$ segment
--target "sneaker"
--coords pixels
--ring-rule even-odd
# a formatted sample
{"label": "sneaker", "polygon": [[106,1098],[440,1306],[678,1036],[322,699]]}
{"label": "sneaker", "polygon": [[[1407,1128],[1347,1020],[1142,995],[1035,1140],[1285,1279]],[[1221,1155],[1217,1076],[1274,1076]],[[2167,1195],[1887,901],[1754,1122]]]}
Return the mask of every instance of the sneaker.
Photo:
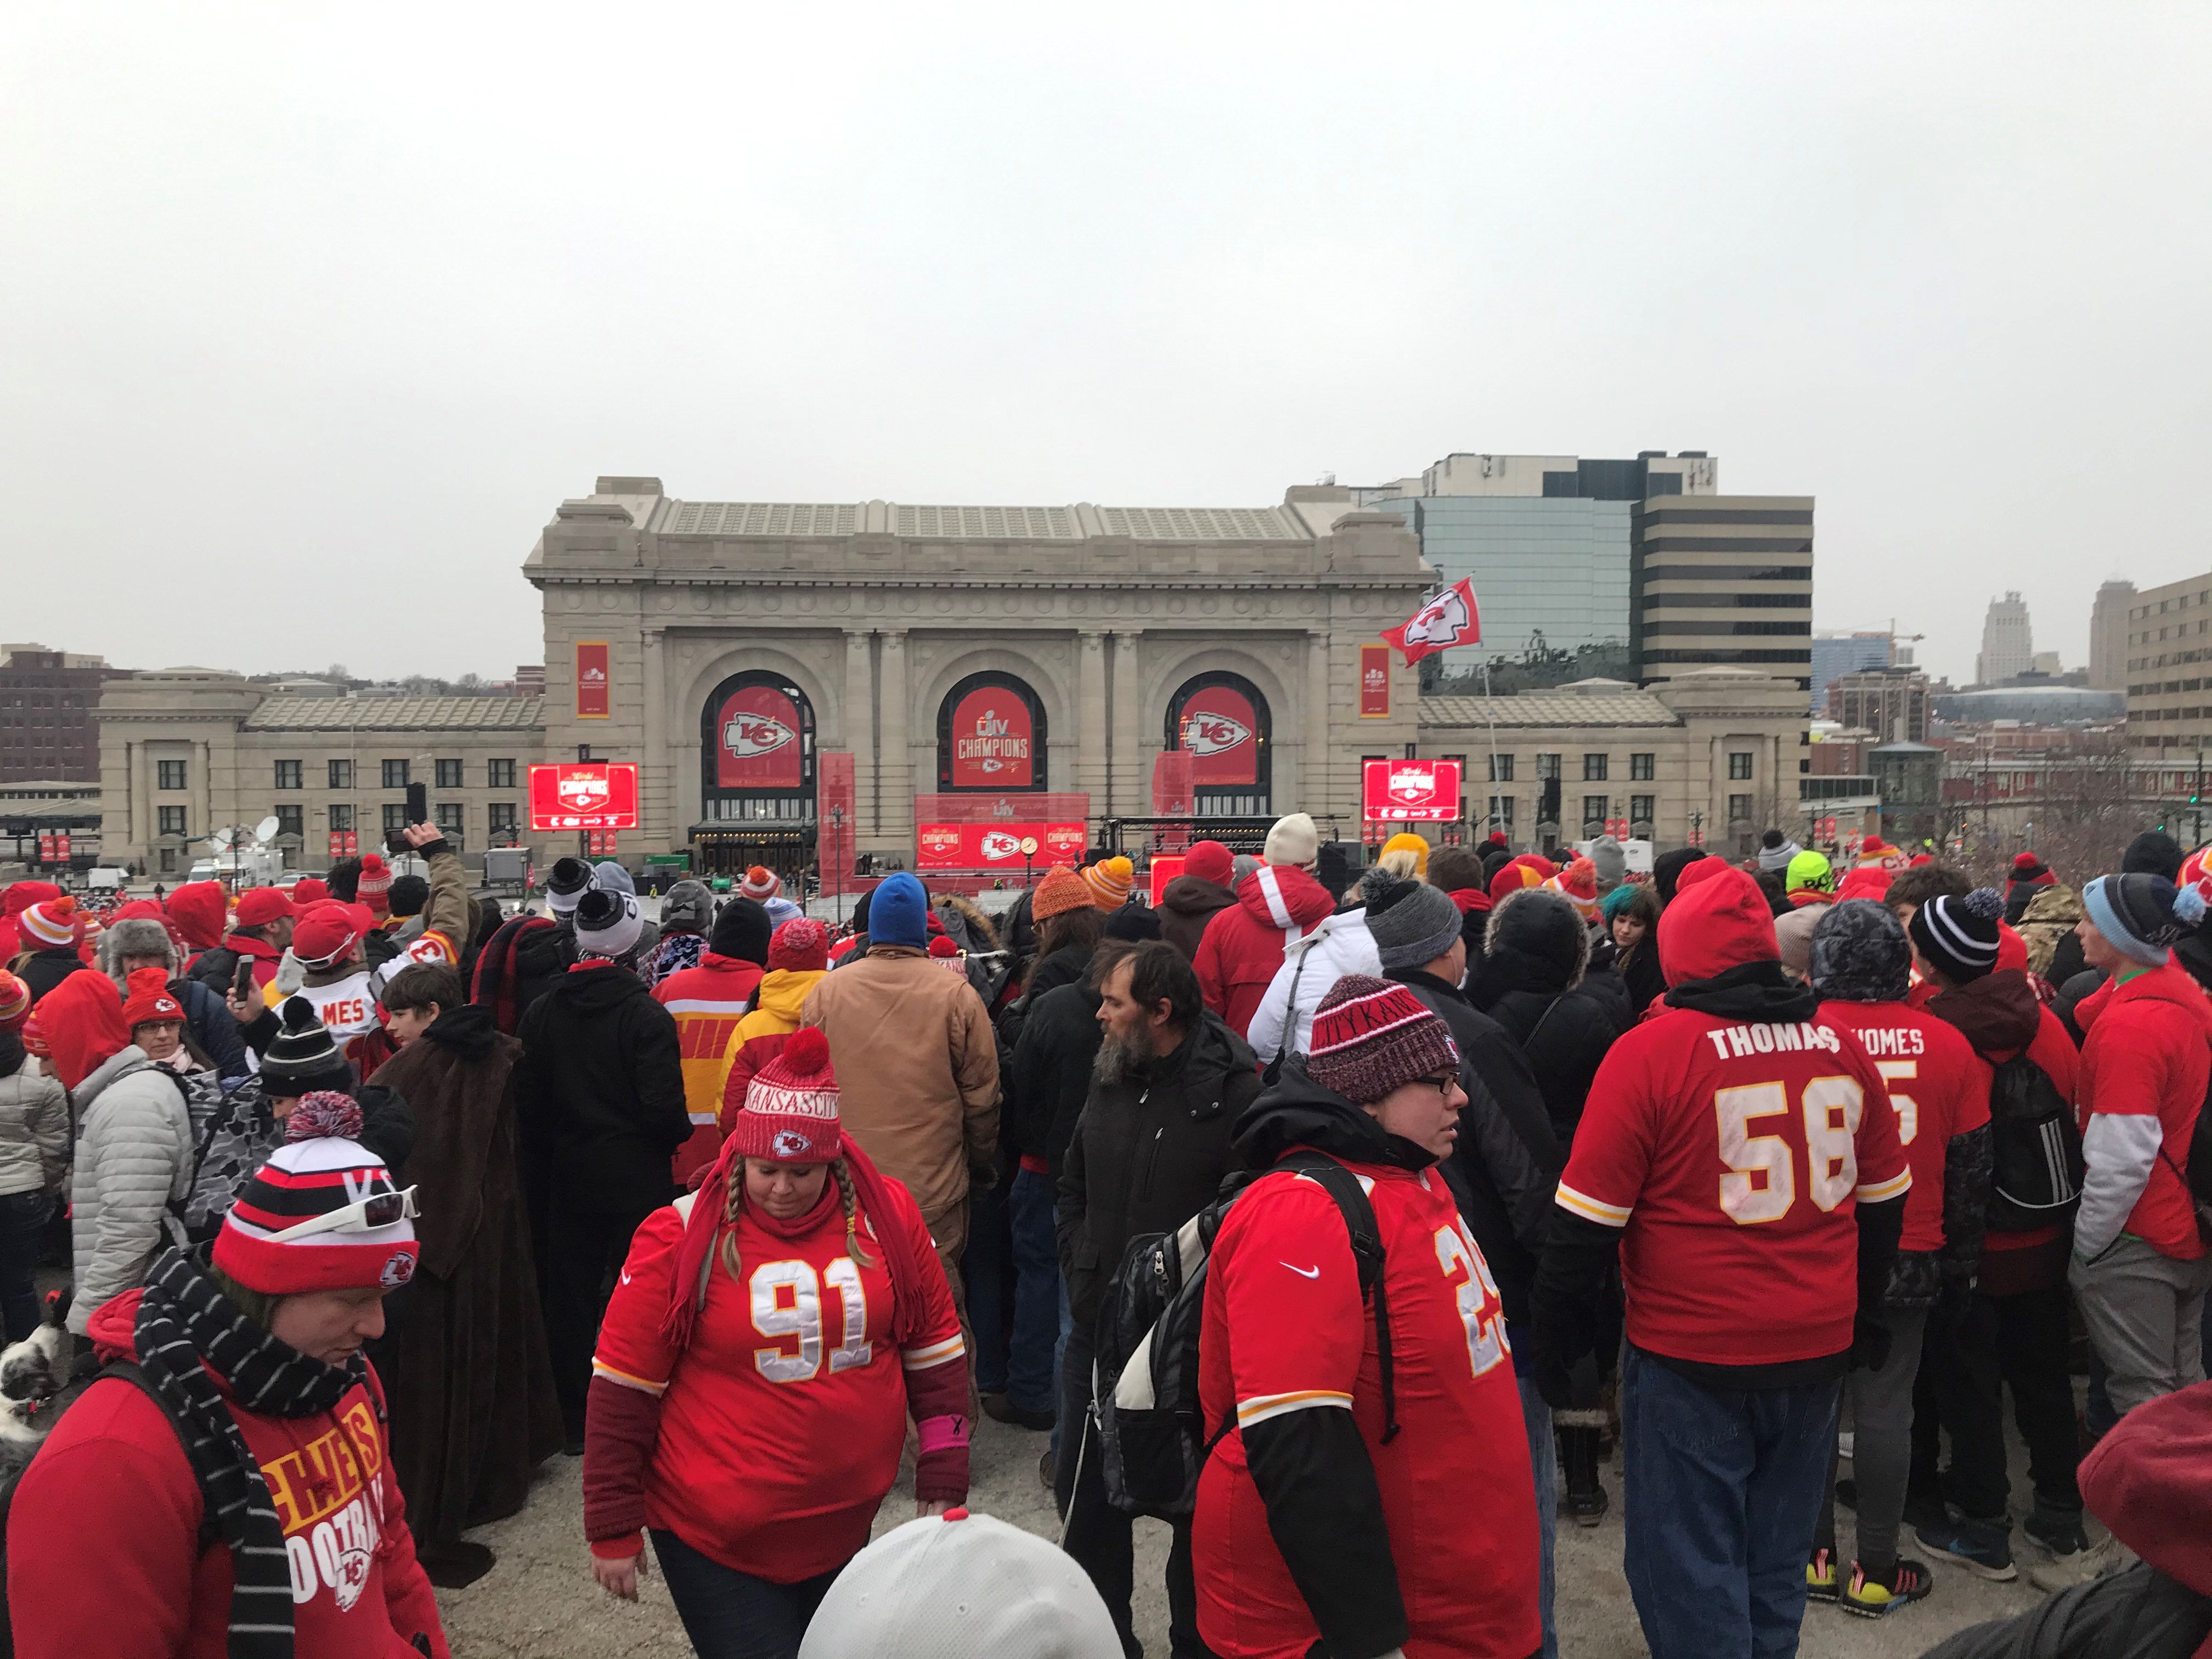
{"label": "sneaker", "polygon": [[1955,1562],[1978,1576],[1996,1582],[2011,1582],[2019,1577],[2008,1545],[2008,1524],[1962,1518],[1939,1525],[1916,1525],[1915,1531],[1921,1545],[1934,1554]]}
{"label": "sneaker", "polygon": [[1863,1568],[1855,1563],[1850,1580],[1838,1599],[1844,1610],[1855,1615],[1872,1619],[1882,1617],[1913,1601],[1924,1598],[1932,1588],[1932,1576],[1923,1565],[1900,1558],[1895,1563],[1889,1583],[1869,1577]]}
{"label": "sneaker", "polygon": [[2059,1591],[2124,1569],[2134,1561],[2133,1554],[2108,1534],[2094,1545],[2085,1543],[2079,1549],[2062,1553],[2053,1549],[2051,1561],[2031,1568],[2030,1581],[2037,1589],[2049,1593]]}
{"label": "sneaker", "polygon": [[1565,1502],[1568,1513],[1577,1525],[1588,1528],[1598,1528],[1609,1509],[1609,1496],[1601,1484],[1593,1484],[1587,1491],[1571,1490],[1565,1494]]}
{"label": "sneaker", "polygon": [[2056,1511],[2038,1507],[2022,1522],[2022,1531],[2029,1540],[2055,1559],[2063,1559],[2084,1552],[2088,1545],[2080,1511]]}
{"label": "sneaker", "polygon": [[1840,1431],[1838,1435],[1837,1449],[1838,1459],[1853,1462],[1855,1455],[1855,1431]]}
{"label": "sneaker", "polygon": [[1809,1601],[1833,1602],[1838,1599],[1838,1577],[1837,1565],[1832,1550],[1822,1548],[1815,1551],[1806,1568],[1807,1594]]}

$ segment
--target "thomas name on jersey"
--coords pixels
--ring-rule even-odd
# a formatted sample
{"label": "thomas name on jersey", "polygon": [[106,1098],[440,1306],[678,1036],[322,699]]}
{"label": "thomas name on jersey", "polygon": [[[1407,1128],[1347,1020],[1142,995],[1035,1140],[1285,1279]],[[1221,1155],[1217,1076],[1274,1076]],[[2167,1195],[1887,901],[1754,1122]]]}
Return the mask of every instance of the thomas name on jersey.
{"label": "thomas name on jersey", "polygon": [[1720,1027],[1703,1034],[1714,1046],[1717,1054],[1723,1060],[1758,1054],[1814,1051],[1840,1052],[1841,1043],[1838,1034],[1827,1026],[1805,1022],[1779,1024],[1734,1024]]}

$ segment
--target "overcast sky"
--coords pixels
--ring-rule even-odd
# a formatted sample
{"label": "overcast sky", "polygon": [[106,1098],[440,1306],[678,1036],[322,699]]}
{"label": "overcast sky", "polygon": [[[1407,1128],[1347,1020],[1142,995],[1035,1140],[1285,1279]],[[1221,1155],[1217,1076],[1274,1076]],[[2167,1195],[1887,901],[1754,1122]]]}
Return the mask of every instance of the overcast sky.
{"label": "overcast sky", "polygon": [[2094,590],[2109,574],[2152,585],[2212,568],[2204,507],[2212,379],[2212,7],[2050,5],[1006,6],[382,7],[23,4],[0,20],[0,637],[103,653],[116,663],[501,676],[540,655],[538,599],[517,568],[554,507],[605,472],[648,472],[690,499],[1253,506],[1329,471],[1347,483],[1401,476],[1451,452],[1714,452],[1724,490],[1818,497],[1816,625],[1924,631],[1923,662],[1965,679],[1991,595],[2021,589],[2041,647],[2082,661]]}

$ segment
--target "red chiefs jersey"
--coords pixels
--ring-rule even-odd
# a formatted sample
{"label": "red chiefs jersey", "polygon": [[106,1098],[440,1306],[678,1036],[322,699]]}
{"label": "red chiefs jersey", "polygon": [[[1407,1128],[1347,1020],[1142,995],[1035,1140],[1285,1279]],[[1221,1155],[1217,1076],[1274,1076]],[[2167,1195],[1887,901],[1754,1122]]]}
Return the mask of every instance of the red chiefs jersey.
{"label": "red chiefs jersey", "polygon": [[[674,1355],[660,1338],[684,1219],[676,1205],[659,1209],[639,1227],[600,1329],[594,1374],[661,1396],[659,1437],[645,1486],[647,1524],[675,1531],[687,1544],[734,1570],[781,1583],[835,1571],[867,1542],[872,1519],[896,1477],[908,1413],[903,1372],[939,1365],[965,1352],[958,1321],[943,1276],[923,1274],[927,1340],[902,1352],[891,1346],[891,1285],[878,1249],[874,1265],[857,1265],[848,1252],[845,1218],[833,1189],[817,1223],[797,1237],[782,1237],[750,1210],[742,1211],[735,1231],[744,1283],[732,1279],[717,1245],[704,1303],[688,1348]],[[903,1188],[890,1182],[894,1214],[861,1218],[864,1248],[879,1224],[905,1228],[915,1260],[933,1262],[936,1254],[919,1211]]]}
{"label": "red chiefs jersey", "polygon": [[[1384,1446],[1379,1364],[1372,1307],[1364,1305],[1343,1215],[1322,1187],[1291,1171],[1263,1177],[1228,1210],[1210,1256],[1200,1345],[1200,1404],[1211,1428],[1234,1416],[1241,1428],[1302,1409],[1350,1409],[1370,1449],[1409,1624],[1408,1659],[1523,1659],[1539,1647],[1537,1521],[1527,1439],[1498,1291],[1440,1175],[1348,1164],[1368,1188],[1386,1252],[1383,1272],[1393,1332],[1398,1437]],[[1264,1504],[1249,1475],[1240,1433],[1223,1437],[1201,1473],[1193,1536],[1200,1634],[1224,1659],[1303,1659],[1319,1633],[1270,1534]]]}
{"label": "red chiefs jersey", "polygon": [[1651,1353],[1715,1364],[1762,1365],[1823,1358],[1850,1348],[1857,1301],[1856,1201],[1888,1200],[1907,1191],[1912,1180],[1881,1076],[1856,1045],[1827,1022],[1746,1023],[1673,1006],[1619,1038],[1597,1071],[1557,1194],[1559,1206],[1586,1219],[1625,1231],[1622,1255],[1629,1339]]}
{"label": "red chiefs jersey", "polygon": [[1904,1001],[1875,1003],[1832,1000],[1822,1003],[1817,1018],[1853,1036],[1884,1079],[1912,1176],[1899,1249],[1914,1251],[1938,1251],[1944,1246],[1943,1204],[1948,1139],[1989,1123],[1990,1069],[1955,1026]]}

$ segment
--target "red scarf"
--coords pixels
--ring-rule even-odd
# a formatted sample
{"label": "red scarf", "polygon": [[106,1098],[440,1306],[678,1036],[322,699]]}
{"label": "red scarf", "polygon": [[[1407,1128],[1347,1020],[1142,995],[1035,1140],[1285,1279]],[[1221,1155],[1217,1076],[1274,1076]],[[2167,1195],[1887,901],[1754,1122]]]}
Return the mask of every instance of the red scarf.
{"label": "red scarf", "polygon": [[[695,1194],[678,1251],[668,1308],[660,1329],[664,1340],[678,1352],[688,1347],[712,1267],[715,1245],[723,1227],[732,1162],[738,1155],[734,1140],[725,1142],[720,1156]],[[859,1212],[871,1222],[893,1289],[892,1339],[902,1348],[914,1344],[921,1337],[921,1297],[911,1292],[921,1270],[902,1229],[890,1220],[890,1184],[848,1135],[843,1138],[841,1152],[854,1185]]]}

